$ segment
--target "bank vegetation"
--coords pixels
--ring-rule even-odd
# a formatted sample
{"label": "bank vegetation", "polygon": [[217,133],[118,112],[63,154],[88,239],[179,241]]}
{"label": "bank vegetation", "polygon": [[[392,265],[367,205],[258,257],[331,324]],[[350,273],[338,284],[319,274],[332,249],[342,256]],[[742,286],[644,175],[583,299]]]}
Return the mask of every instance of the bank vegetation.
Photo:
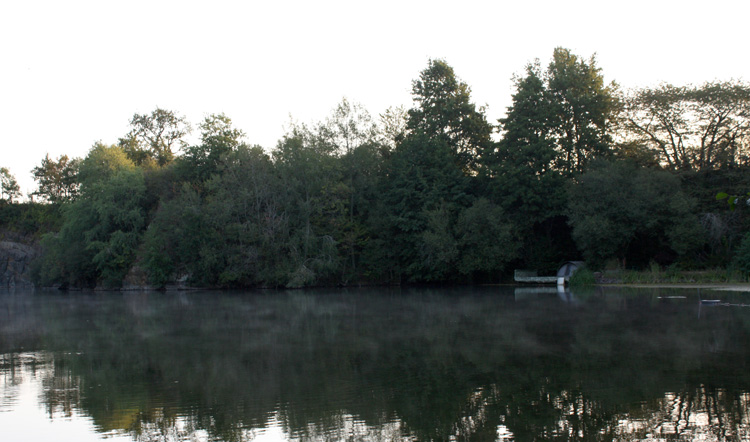
{"label": "bank vegetation", "polygon": [[[324,121],[294,125],[271,150],[245,143],[246,135],[224,114],[209,115],[194,128],[175,111],[160,109],[132,116],[130,132],[112,144],[96,142],[85,158],[45,157],[32,172],[39,186],[32,203],[14,203],[21,196],[12,174],[3,168],[0,216],[6,229],[24,230],[39,238],[43,254],[36,262],[34,276],[39,285],[118,288],[124,284],[163,287],[176,282],[197,287],[298,287],[328,285],[427,283],[489,283],[507,280],[516,267],[552,273],[563,261],[585,260],[591,269],[682,271],[730,270],[744,279],[750,272],[750,244],[747,196],[750,185],[750,86],[740,81],[623,90],[615,82],[606,82],[594,56],[586,59],[558,47],[547,66],[532,61],[514,80],[515,91],[504,119],[489,122],[483,108],[473,103],[470,88],[445,60],[432,60],[412,83],[414,104],[411,109],[391,108],[377,116],[345,98]],[[190,131],[198,134],[197,142],[187,143]]]}

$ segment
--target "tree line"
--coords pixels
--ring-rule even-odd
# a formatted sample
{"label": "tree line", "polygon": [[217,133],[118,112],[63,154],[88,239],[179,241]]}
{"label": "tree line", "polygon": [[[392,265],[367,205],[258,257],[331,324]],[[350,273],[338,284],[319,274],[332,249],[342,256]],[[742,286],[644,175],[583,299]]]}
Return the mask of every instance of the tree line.
{"label": "tree line", "polygon": [[35,197],[59,208],[59,222],[41,241],[44,251],[35,268],[39,284],[118,287],[138,269],[154,287],[180,279],[200,287],[293,287],[371,283],[471,283],[500,281],[518,267],[550,272],[566,260],[585,259],[591,267],[643,268],[654,264],[694,269],[730,266],[737,256],[750,256],[750,240],[741,242],[749,226],[744,203],[729,208],[715,197],[720,192],[744,195],[750,186],[750,86],[740,81],[713,82],[698,86],[661,86],[623,92],[616,83],[606,83],[594,56],[586,59],[557,47],[548,66],[533,61],[514,79],[515,91],[505,117],[493,124],[471,98],[471,90],[444,60],[432,60],[412,83],[413,108],[390,108],[376,119],[359,105],[344,99],[324,121],[293,126],[271,151],[245,143],[245,135],[223,114],[207,116],[198,126],[199,142],[186,143],[192,126],[176,112],[161,109],[131,118],[131,131],[113,144],[96,143],[85,158],[47,157],[32,171],[39,187]]}

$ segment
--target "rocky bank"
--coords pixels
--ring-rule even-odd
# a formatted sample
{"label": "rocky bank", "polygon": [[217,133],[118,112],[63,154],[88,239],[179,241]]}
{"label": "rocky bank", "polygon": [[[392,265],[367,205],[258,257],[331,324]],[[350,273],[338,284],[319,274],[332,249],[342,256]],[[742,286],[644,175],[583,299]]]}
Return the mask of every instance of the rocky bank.
{"label": "rocky bank", "polygon": [[38,252],[33,246],[18,242],[6,240],[0,241],[0,289],[29,288],[34,286],[31,280],[30,269],[30,263],[38,256]]}

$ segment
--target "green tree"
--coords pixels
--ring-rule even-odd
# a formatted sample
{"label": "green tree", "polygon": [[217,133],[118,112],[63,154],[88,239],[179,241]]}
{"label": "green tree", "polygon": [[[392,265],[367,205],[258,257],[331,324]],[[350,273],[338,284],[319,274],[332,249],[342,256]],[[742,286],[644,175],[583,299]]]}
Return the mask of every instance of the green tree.
{"label": "green tree", "polygon": [[290,235],[288,246],[290,253],[290,261],[295,268],[286,285],[290,287],[297,287],[324,282],[331,279],[339,270],[339,256],[336,246],[336,240],[329,230],[332,206],[339,217],[348,215],[339,208],[348,206],[349,194],[338,190],[338,185],[342,180],[342,167],[335,155],[338,147],[305,126],[296,127],[280,141],[272,154],[274,166],[283,186],[279,195],[288,218]]}
{"label": "green tree", "polygon": [[330,144],[342,174],[340,182],[333,184],[325,190],[329,203],[324,214],[326,229],[336,241],[340,258],[341,283],[346,283],[351,279],[357,277],[357,272],[361,250],[368,234],[363,218],[370,206],[372,190],[376,184],[373,178],[378,168],[378,152],[383,152],[378,139],[378,128],[369,113],[362,105],[350,102],[345,97],[337,106],[329,117],[317,129],[319,142]]}
{"label": "green tree", "polygon": [[121,170],[125,169],[132,170],[136,167],[133,161],[129,159],[122,147],[115,145],[107,145],[97,141],[92,147],[86,157],[80,162],[78,178],[81,185],[81,192],[85,191],[85,187],[101,181],[105,181]]}
{"label": "green tree", "polygon": [[469,87],[457,78],[452,67],[442,60],[430,60],[427,67],[411,85],[415,106],[409,110],[404,131],[393,130],[395,146],[387,151],[378,211],[370,220],[378,250],[371,250],[370,260],[388,263],[380,271],[382,275],[389,275],[390,280],[429,281],[456,280],[462,278],[456,267],[459,257],[459,243],[455,226],[461,212],[472,204],[475,179],[483,164],[481,157],[492,153],[491,126],[487,121],[483,110],[471,102]]}
{"label": "green tree", "polygon": [[606,84],[593,56],[588,60],[583,60],[565,48],[555,48],[553,57],[545,72],[542,71],[538,61],[527,66],[525,76],[516,79],[516,91],[506,117],[499,121],[503,135],[494,164],[510,162],[510,169],[519,166],[531,173],[539,175],[548,174],[552,169],[569,177],[584,172],[589,162],[597,158],[607,158],[611,157],[612,133],[620,110],[616,83]]}
{"label": "green tree", "polygon": [[527,65],[525,77],[516,78],[516,89],[506,117],[499,120],[503,133],[503,139],[498,143],[496,156],[491,165],[491,193],[502,205],[508,213],[518,214],[519,219],[530,225],[562,213],[565,205],[564,178],[557,166],[559,152],[551,123],[557,120],[551,95],[547,93],[539,63]]}
{"label": "green tree", "polygon": [[93,286],[102,282],[105,286],[118,287],[134,261],[142,233],[146,226],[146,216],[144,200],[146,190],[142,171],[130,161],[120,147],[96,143],[80,166],[81,195],[63,209],[63,222],[60,232],[47,234],[43,240],[44,253],[40,271],[40,279],[43,284],[58,283],[75,286]]}
{"label": "green tree", "polygon": [[137,165],[147,165],[153,162],[162,167],[171,162],[174,157],[174,150],[179,147],[184,147],[184,138],[191,130],[190,126],[186,119],[172,111],[157,108],[149,114],[134,114],[130,122],[131,130],[125,137],[120,139],[118,143],[130,159]]}
{"label": "green tree", "polygon": [[646,88],[633,92],[626,101],[625,128],[627,137],[632,140],[643,145],[667,167],[678,170],[705,170],[750,165],[750,85],[737,81],[706,83],[700,86],[688,86],[678,87],[668,84],[653,88]]}
{"label": "green tree", "polygon": [[744,236],[731,262],[731,267],[734,271],[738,272],[745,278],[750,278],[750,232]]}
{"label": "green tree", "polygon": [[594,56],[585,61],[564,48],[556,48],[546,73],[547,92],[554,111],[549,120],[551,134],[555,141],[558,152],[557,167],[568,174],[581,173],[586,169],[588,163],[595,158],[605,158],[609,156],[612,141],[610,133],[619,111],[619,103],[616,97],[617,87],[615,83],[606,84]]}
{"label": "green tree", "polygon": [[377,129],[368,111],[360,104],[351,102],[344,97],[323,124],[318,127],[318,133],[323,142],[330,143],[332,151],[342,155],[350,154],[356,147],[369,143],[373,143],[377,134]]}
{"label": "green tree", "polygon": [[40,165],[32,169],[32,173],[38,184],[38,190],[33,193],[33,195],[39,196],[53,203],[58,203],[69,202],[77,197],[79,190],[79,186],[78,171],[81,160],[77,158],[70,158],[66,155],[62,155],[55,160],[46,155],[42,160]]}
{"label": "green tree", "polygon": [[144,201],[146,190],[142,171],[138,169],[121,169],[105,181],[97,182],[87,189],[86,198],[80,202],[79,206],[72,208],[71,211],[80,210],[87,211],[92,209],[95,213],[95,222],[84,233],[85,247],[93,253],[92,262],[96,267],[98,274],[98,279],[108,286],[119,287],[134,261],[147,220]]}
{"label": "green tree", "polygon": [[422,215],[425,224],[424,229],[418,237],[416,242],[418,249],[418,261],[411,264],[411,271],[417,273],[420,280],[429,281],[442,281],[455,278],[456,274],[452,274],[460,255],[454,227],[458,209],[455,205],[442,200],[437,207],[430,209],[424,209]]}
{"label": "green tree", "polygon": [[512,222],[502,209],[485,198],[478,198],[468,207],[461,207],[456,204],[443,200],[434,209],[425,209],[422,214],[425,220],[425,226],[418,238],[419,257],[418,266],[412,267],[419,270],[419,280],[432,281],[461,280],[476,281],[497,281],[507,265],[518,256],[519,242]]}
{"label": "green tree", "polygon": [[408,136],[396,147],[386,164],[382,184],[378,221],[379,241],[382,248],[379,260],[388,263],[389,268],[383,270],[399,281],[402,277],[412,281],[435,281],[451,279],[457,276],[451,271],[457,255],[452,251],[456,240],[453,228],[461,208],[471,205],[470,180],[456,164],[453,151],[444,139],[432,138],[418,132]]}
{"label": "green tree", "polygon": [[378,143],[385,158],[405,136],[407,131],[408,112],[401,106],[397,107],[389,107],[384,113],[380,114],[378,129]]}
{"label": "green tree", "polygon": [[479,157],[491,150],[492,144],[491,136],[492,127],[487,121],[482,107],[478,108],[471,100],[469,86],[458,79],[452,67],[442,60],[429,60],[427,68],[422,71],[419,78],[413,81],[412,93],[416,106],[408,111],[407,129],[412,132],[420,132],[431,138],[435,138],[447,144],[456,158],[457,164],[467,173],[477,170]]}
{"label": "green tree", "polygon": [[184,155],[180,158],[177,166],[178,174],[186,180],[204,182],[219,170],[224,157],[231,152],[245,145],[243,140],[245,133],[233,126],[230,118],[223,114],[213,114],[206,117],[199,126],[201,133],[200,143],[194,146],[186,147]]}
{"label": "green tree", "polygon": [[491,281],[497,279],[511,261],[517,258],[521,243],[518,238],[515,225],[502,208],[485,198],[478,198],[472,205],[461,212],[456,225],[457,244],[461,253],[458,262],[458,270],[465,275],[488,275]]}
{"label": "green tree", "polygon": [[594,159],[611,157],[611,135],[619,108],[615,84],[606,85],[594,57],[585,61],[564,48],[555,48],[551,62],[544,71],[538,60],[526,66],[525,74],[515,78],[516,91],[505,118],[499,120],[502,138],[492,156],[487,157],[486,193],[512,217],[516,228],[524,241],[520,258],[525,266],[545,271],[554,270],[561,260],[570,259],[575,250],[565,216],[567,203],[566,188],[569,182],[585,171]]}
{"label": "green tree", "polygon": [[280,180],[274,171],[272,161],[262,148],[256,146],[251,148],[241,147],[227,155],[227,164],[221,174],[216,174],[207,184],[207,195],[203,209],[205,227],[199,250],[204,280],[213,277],[220,285],[233,286],[263,285],[276,287],[288,284],[299,267],[293,258],[295,254],[290,237],[288,207],[284,205]]}
{"label": "green tree", "polygon": [[343,158],[344,166],[348,172],[349,179],[345,190],[349,193],[348,219],[341,226],[338,244],[341,257],[347,257],[346,262],[342,262],[342,283],[354,278],[362,278],[367,270],[360,264],[366,249],[370,247],[370,241],[373,235],[372,226],[369,221],[377,209],[377,203],[380,198],[379,183],[384,165],[383,155],[385,150],[383,144],[368,142],[357,147]]}
{"label": "green tree", "polygon": [[644,266],[659,254],[673,254],[684,257],[704,244],[704,234],[697,216],[693,212],[694,201],[681,191],[679,178],[668,172],[636,167],[632,162],[599,162],[588,172],[582,175],[577,183],[571,186],[568,215],[573,237],[588,263],[596,268],[612,258],[617,258],[624,269],[628,264]]}
{"label": "green tree", "polygon": [[0,170],[0,200],[4,201],[7,203],[12,203],[21,196],[20,188],[14,176],[10,172],[8,168],[2,167]]}
{"label": "green tree", "polygon": [[727,167],[720,169],[708,169],[697,171],[681,171],[675,174],[680,177],[684,191],[696,201],[696,205],[693,210],[700,218],[706,234],[707,244],[705,252],[695,256],[699,263],[708,267],[724,267],[728,266],[737,247],[746,233],[750,230],[750,205],[746,204],[750,187],[750,177],[747,167]]}
{"label": "green tree", "polygon": [[206,221],[202,199],[192,186],[186,183],[177,192],[176,197],[161,202],[143,238],[142,266],[148,275],[149,282],[156,287],[160,287],[173,280],[187,275],[191,283],[198,285],[216,284],[219,279],[205,271],[201,254],[205,243],[210,243],[216,238],[210,237],[205,225]]}

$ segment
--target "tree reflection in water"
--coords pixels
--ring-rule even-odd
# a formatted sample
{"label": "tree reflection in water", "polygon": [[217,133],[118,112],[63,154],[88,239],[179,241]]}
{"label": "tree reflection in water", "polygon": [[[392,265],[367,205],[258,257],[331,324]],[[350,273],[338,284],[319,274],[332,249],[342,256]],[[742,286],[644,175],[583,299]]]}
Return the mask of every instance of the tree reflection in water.
{"label": "tree reflection in water", "polygon": [[697,293],[678,292],[687,299],[667,299],[676,292],[611,290],[558,295],[491,288],[471,289],[356,290],[235,293],[31,294],[0,295],[0,411],[13,412],[14,384],[38,381],[40,397],[49,417],[88,415],[99,433],[126,435],[136,440],[210,440],[241,441],[274,436],[291,440],[606,440],[745,440],[750,437],[748,379],[750,308],[704,308],[697,319]]}

